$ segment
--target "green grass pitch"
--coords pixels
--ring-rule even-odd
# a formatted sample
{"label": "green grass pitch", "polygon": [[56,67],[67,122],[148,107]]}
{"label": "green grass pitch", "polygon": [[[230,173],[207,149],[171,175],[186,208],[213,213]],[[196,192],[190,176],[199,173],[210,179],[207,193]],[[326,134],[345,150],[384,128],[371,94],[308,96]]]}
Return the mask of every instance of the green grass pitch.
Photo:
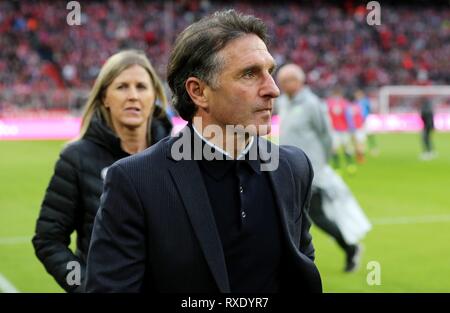
{"label": "green grass pitch", "polygon": [[[359,167],[357,173],[352,176],[345,175],[345,179],[373,224],[373,228],[363,242],[365,248],[361,266],[357,273],[343,274],[344,255],[330,238],[313,226],[312,230],[316,252],[316,262],[322,275],[324,292],[450,292],[450,133],[436,133],[434,137],[439,155],[437,159],[425,162],[418,159],[420,148],[419,134],[381,134],[376,136],[380,150],[379,157],[368,157],[367,162]],[[57,156],[64,143],[59,141],[28,141],[16,142],[0,141],[0,274],[21,292],[62,292],[62,290],[46,272],[43,266],[36,258],[30,241],[33,233],[41,202]],[[367,277],[371,277],[373,268],[367,269],[367,264],[373,260],[380,265],[380,285],[368,284]]]}

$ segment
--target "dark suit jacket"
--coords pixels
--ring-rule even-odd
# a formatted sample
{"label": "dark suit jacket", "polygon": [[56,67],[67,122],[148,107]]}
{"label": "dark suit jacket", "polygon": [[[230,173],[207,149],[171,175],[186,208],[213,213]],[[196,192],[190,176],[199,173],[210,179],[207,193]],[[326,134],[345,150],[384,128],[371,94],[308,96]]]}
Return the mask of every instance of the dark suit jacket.
{"label": "dark suit jacket", "polygon": [[[118,161],[108,171],[100,206],[94,225],[87,263],[86,292],[230,292],[228,277],[222,246],[205,186],[197,162],[188,160],[174,160],[170,149],[178,137],[168,137],[145,151]],[[320,275],[314,263],[314,250],[309,231],[310,223],[306,215],[313,175],[309,160],[299,148],[282,145],[279,149],[279,165],[277,170],[268,172],[280,214],[284,241],[284,248],[282,284],[283,291],[292,292],[303,291],[322,292]],[[186,134],[187,126],[180,134]],[[257,139],[266,143],[261,137]]]}

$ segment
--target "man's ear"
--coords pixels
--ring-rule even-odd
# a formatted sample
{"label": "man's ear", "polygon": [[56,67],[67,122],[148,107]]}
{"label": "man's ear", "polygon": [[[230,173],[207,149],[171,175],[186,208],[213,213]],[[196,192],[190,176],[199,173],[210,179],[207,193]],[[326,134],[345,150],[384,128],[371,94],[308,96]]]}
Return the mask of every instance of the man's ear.
{"label": "man's ear", "polygon": [[207,85],[204,81],[199,79],[199,78],[190,76],[187,80],[186,79],[185,86],[186,90],[189,95],[194,103],[200,108],[205,110],[208,111],[209,105],[205,92],[205,90],[208,86]]}

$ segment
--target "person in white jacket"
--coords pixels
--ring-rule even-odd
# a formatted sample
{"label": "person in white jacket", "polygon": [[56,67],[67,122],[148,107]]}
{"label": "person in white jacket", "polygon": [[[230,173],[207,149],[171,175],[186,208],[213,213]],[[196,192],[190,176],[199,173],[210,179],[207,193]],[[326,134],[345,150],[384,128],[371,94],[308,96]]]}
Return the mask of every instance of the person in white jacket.
{"label": "person in white jacket", "polygon": [[342,248],[346,255],[346,259],[344,271],[349,272],[355,271],[359,265],[362,245],[358,243],[371,228],[370,224],[356,200],[340,176],[335,173],[328,163],[332,153],[332,134],[331,125],[325,103],[310,90],[305,84],[305,75],[302,69],[294,64],[285,64],[279,71],[277,75],[278,84],[283,94],[276,100],[276,105],[280,118],[280,145],[292,145],[300,148],[307,154],[311,161],[315,175],[313,182],[310,213],[311,220],[321,229],[336,240],[337,244]]}

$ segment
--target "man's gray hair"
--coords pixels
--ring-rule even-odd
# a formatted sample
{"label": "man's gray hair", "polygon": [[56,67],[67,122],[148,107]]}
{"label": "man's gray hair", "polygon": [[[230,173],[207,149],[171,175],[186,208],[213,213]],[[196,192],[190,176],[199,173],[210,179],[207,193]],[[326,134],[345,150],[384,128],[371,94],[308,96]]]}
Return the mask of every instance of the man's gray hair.
{"label": "man's gray hair", "polygon": [[223,61],[217,53],[222,49],[232,40],[247,34],[256,34],[267,46],[268,42],[267,28],[263,21],[251,15],[244,15],[233,10],[226,10],[224,11],[219,11],[196,22],[185,29],[177,38],[169,59],[167,73],[167,80],[173,94],[172,99],[172,104],[184,120],[191,121],[197,110],[195,103],[192,100],[186,90],[185,85],[186,80],[192,76],[202,80],[215,89],[218,86],[217,77],[223,67]]}

